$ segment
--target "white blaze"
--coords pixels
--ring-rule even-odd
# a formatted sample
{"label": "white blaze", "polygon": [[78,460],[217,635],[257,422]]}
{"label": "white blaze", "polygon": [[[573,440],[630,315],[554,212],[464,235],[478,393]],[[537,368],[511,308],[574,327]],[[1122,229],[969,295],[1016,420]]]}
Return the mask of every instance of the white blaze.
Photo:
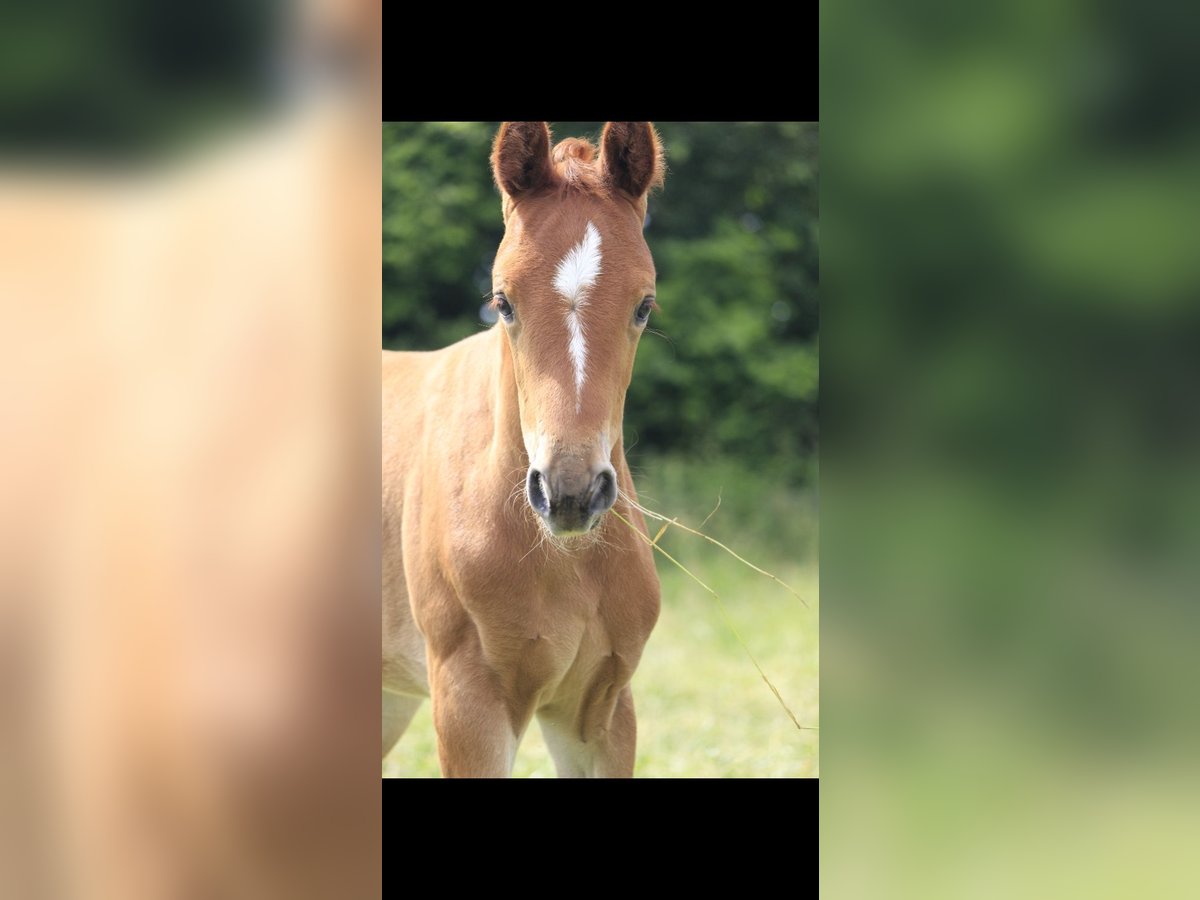
{"label": "white blaze", "polygon": [[586,302],[588,290],[595,284],[601,269],[600,234],[589,220],[583,237],[577,245],[571,249],[558,265],[554,281],[555,288],[568,304],[568,309],[566,314],[569,339],[568,349],[573,363],[576,389],[576,411],[580,412],[587,351],[585,336],[581,319],[581,312]]}

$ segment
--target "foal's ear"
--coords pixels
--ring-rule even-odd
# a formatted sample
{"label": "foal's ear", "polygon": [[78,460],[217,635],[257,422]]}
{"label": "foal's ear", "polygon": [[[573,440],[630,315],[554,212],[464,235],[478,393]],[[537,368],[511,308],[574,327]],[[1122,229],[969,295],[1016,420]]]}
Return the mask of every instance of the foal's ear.
{"label": "foal's ear", "polygon": [[605,125],[601,140],[600,165],[610,185],[637,199],[642,198],[651,188],[661,186],[665,169],[661,144],[657,134],[650,122],[610,122]]}
{"label": "foal's ear", "polygon": [[501,126],[495,139],[491,159],[495,181],[502,191],[513,198],[549,184],[554,179],[550,151],[551,132],[545,122],[504,122]]}

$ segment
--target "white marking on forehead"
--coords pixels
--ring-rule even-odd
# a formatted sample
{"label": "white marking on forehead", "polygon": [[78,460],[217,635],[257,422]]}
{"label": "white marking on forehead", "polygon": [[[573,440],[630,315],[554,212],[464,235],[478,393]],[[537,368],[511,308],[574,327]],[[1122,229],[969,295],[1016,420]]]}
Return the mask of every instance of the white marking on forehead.
{"label": "white marking on forehead", "polygon": [[581,311],[586,302],[589,289],[594,286],[601,271],[600,234],[589,220],[583,237],[577,245],[571,249],[558,265],[554,280],[554,287],[569,305],[566,315],[569,338],[568,348],[573,363],[576,389],[576,412],[580,411],[587,353],[585,336],[581,319]]}
{"label": "white marking on forehead", "polygon": [[600,273],[600,236],[593,223],[589,221],[582,239],[576,246],[572,248],[558,265],[554,281],[555,287],[572,306],[582,303],[586,298],[586,291],[595,284],[597,277]]}

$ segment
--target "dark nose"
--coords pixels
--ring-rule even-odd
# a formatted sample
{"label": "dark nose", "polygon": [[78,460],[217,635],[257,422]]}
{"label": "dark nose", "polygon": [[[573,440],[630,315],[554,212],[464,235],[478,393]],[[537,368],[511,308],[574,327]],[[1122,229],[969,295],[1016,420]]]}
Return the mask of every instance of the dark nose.
{"label": "dark nose", "polygon": [[611,466],[605,465],[595,476],[588,472],[573,476],[564,473],[557,476],[531,467],[527,475],[527,494],[530,505],[556,535],[586,532],[595,526],[601,516],[614,505],[617,494],[615,472]]}

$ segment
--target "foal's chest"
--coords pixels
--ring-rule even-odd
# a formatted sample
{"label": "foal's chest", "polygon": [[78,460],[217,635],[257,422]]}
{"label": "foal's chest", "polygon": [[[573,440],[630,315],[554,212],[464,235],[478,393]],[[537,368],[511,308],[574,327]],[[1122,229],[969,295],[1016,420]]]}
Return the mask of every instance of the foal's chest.
{"label": "foal's chest", "polygon": [[[657,581],[642,583],[637,579],[613,570],[609,559],[541,560],[528,568],[510,567],[503,577],[504,591],[471,595],[472,581],[465,578],[463,602],[477,629],[485,656],[494,670],[511,673],[506,688],[520,697],[538,698],[545,703],[561,692],[577,692],[593,680],[599,667],[612,666],[614,658],[635,663],[651,630],[658,606]],[[654,608],[651,615],[638,615],[639,607]],[[494,569],[490,579],[494,589],[497,576]]]}

